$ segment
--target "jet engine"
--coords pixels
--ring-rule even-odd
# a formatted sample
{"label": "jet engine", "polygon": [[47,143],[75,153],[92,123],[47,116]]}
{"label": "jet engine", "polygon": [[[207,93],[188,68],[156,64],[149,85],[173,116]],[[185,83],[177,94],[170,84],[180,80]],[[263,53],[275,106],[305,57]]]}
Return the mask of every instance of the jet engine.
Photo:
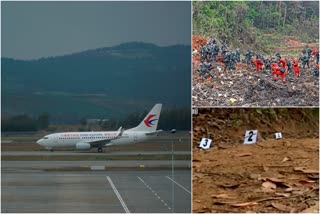
{"label": "jet engine", "polygon": [[89,150],[91,147],[91,145],[87,143],[77,143],[76,145],[76,149],[81,150]]}

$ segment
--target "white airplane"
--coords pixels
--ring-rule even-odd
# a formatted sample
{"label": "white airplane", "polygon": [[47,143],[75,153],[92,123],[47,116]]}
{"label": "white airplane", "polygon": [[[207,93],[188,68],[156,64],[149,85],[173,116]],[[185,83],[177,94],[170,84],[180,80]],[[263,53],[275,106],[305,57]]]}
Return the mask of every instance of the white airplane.
{"label": "white airplane", "polygon": [[54,147],[75,146],[79,150],[88,150],[94,147],[98,148],[98,152],[102,152],[102,147],[108,146],[119,145],[133,144],[144,141],[157,134],[163,130],[156,130],[160,116],[162,104],[156,104],[138,126],[127,130],[123,130],[121,126],[118,131],[96,132],[69,132],[50,134],[45,136],[41,139],[36,143],[52,151]]}

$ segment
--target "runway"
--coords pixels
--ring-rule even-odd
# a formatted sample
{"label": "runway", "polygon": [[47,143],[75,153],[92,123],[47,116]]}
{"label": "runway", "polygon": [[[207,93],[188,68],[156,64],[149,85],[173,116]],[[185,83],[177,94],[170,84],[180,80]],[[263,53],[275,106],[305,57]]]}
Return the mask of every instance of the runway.
{"label": "runway", "polygon": [[[105,166],[106,168],[111,167],[139,167],[143,166],[144,168],[151,167],[171,167],[172,163],[171,160],[118,160],[116,161],[1,161],[1,167],[2,171],[4,170],[27,169],[32,169],[36,168],[43,169],[50,169],[60,167],[82,167],[101,166]],[[191,168],[191,160],[174,160],[174,167],[182,167]]]}
{"label": "runway", "polygon": [[[56,151],[52,152],[46,151],[2,151],[1,154],[3,156],[55,156],[60,156],[65,155],[72,156],[83,155],[81,156],[92,155],[102,156],[125,155],[166,155],[166,154],[170,155],[172,151],[113,151],[100,153],[94,152],[89,152],[69,151]],[[175,156],[176,155],[191,155],[191,151],[174,151]]]}
{"label": "runway", "polygon": [[122,213],[126,212],[139,213],[148,213],[152,212],[161,213],[178,212],[191,213],[191,174],[190,170],[183,170],[175,171],[174,177],[171,177],[171,171],[164,170],[160,171],[116,171],[62,172],[49,172],[33,170],[26,170],[24,171],[3,171],[1,183],[2,185],[2,201],[1,212],[45,213],[49,212],[53,213],[57,212],[90,213],[100,212],[109,213]]}

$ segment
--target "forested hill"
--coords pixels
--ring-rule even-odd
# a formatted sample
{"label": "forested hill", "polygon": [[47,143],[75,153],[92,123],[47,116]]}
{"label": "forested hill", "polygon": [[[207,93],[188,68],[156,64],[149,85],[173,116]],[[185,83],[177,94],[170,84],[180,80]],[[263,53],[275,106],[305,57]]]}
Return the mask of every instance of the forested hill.
{"label": "forested hill", "polygon": [[256,48],[262,50],[270,45],[277,46],[273,41],[281,42],[281,37],[288,36],[294,37],[306,43],[311,43],[318,42],[319,32],[319,1],[205,1],[193,1],[193,35],[202,35],[210,38],[214,37],[220,40],[225,40],[230,46],[244,48]]}
{"label": "forested hill", "polygon": [[163,103],[165,107],[186,107],[190,108],[191,102],[190,98],[191,84],[190,72],[191,68],[190,57],[190,46],[179,45],[164,47],[138,42],[131,42],[112,47],[101,48],[68,55],[26,61],[6,58],[1,58],[1,73],[2,115],[9,115],[24,114],[36,116],[43,112],[48,112],[52,120],[56,122],[67,122],[78,121],[81,117],[98,118],[108,118],[116,116],[125,116],[129,113],[142,110],[147,106],[151,107],[156,103]]}

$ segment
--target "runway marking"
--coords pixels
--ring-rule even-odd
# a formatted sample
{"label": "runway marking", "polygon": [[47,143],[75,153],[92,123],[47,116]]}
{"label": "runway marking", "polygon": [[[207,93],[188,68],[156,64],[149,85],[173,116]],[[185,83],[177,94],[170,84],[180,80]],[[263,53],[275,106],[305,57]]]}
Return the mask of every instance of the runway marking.
{"label": "runway marking", "polygon": [[148,187],[149,190],[153,193],[154,193],[155,197],[156,197],[170,210],[172,209],[163,201],[165,200],[162,200],[154,190],[150,187],[149,186],[145,181],[138,176],[136,177],[147,187]]}
{"label": "runway marking", "polygon": [[173,182],[186,191],[190,194],[191,194],[191,192],[180,184],[175,181],[168,176],[166,176],[167,178]]}
{"label": "runway marking", "polygon": [[121,196],[117,189],[113,183],[110,177],[108,176],[106,176],[106,177],[112,188],[119,200],[126,213],[130,213],[130,212]]}
{"label": "runway marking", "polygon": [[90,175],[80,175],[74,174],[76,175],[71,175],[65,174],[67,175],[54,175],[52,176],[59,177],[93,177]]}

